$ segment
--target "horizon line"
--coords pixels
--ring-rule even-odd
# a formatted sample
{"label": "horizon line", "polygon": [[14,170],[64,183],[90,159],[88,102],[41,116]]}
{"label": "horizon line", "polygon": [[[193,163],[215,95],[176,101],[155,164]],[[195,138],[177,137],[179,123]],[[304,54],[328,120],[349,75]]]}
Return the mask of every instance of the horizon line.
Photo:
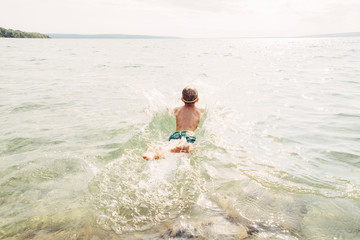
{"label": "horizon line", "polygon": [[154,35],[132,34],[105,33],[107,34],[100,33],[98,34],[90,34],[68,33],[45,33],[52,38],[90,38],[107,39],[136,38],[160,39],[229,39],[252,38],[313,38],[336,37],[360,37],[360,32],[343,32],[341,33],[336,33],[316,34],[296,36],[266,36],[268,37],[260,36],[255,36],[251,37],[247,36],[237,37],[184,37],[176,36]]}

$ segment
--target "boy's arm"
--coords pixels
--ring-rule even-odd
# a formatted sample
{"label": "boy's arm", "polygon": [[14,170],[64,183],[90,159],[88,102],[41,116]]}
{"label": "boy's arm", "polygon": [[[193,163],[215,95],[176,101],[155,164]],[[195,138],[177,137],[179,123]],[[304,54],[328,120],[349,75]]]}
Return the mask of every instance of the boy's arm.
{"label": "boy's arm", "polygon": [[181,107],[178,107],[174,108],[173,112],[176,114],[174,115],[176,115],[180,108]]}
{"label": "boy's arm", "polygon": [[205,109],[201,108],[198,108],[198,110],[201,114],[205,112]]}

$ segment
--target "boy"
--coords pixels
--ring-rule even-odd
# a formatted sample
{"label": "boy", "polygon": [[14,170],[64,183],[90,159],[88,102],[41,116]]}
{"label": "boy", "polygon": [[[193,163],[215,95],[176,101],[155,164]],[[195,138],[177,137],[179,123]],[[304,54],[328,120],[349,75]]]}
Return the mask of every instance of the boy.
{"label": "boy", "polygon": [[[173,109],[176,117],[176,131],[169,137],[169,141],[176,142],[178,144],[170,149],[171,152],[184,152],[189,153],[191,150],[191,144],[195,142],[196,138],[194,131],[196,130],[200,121],[200,115],[206,110],[195,107],[195,103],[199,101],[198,94],[196,89],[192,87],[185,87],[182,92],[182,96],[181,100],[184,102],[184,106]],[[151,148],[149,148],[143,156],[144,159],[149,160],[158,159],[160,156],[158,152]]]}

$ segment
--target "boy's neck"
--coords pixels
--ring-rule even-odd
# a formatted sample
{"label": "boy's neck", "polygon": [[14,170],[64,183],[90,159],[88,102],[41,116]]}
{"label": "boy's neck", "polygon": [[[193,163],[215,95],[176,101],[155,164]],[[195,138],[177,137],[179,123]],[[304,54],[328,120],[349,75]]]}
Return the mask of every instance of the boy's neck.
{"label": "boy's neck", "polygon": [[191,104],[186,104],[185,102],[184,107],[191,108],[195,108],[195,103]]}

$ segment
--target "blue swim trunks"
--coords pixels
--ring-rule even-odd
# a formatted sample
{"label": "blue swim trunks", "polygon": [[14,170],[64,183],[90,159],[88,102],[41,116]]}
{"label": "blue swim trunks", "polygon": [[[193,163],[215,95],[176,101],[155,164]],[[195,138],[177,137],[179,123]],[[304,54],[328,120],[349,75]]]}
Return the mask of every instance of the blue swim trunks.
{"label": "blue swim trunks", "polygon": [[194,132],[190,131],[178,131],[174,132],[169,138],[169,142],[171,140],[177,140],[183,138],[181,137],[185,137],[188,143],[194,143],[196,141],[196,137]]}

